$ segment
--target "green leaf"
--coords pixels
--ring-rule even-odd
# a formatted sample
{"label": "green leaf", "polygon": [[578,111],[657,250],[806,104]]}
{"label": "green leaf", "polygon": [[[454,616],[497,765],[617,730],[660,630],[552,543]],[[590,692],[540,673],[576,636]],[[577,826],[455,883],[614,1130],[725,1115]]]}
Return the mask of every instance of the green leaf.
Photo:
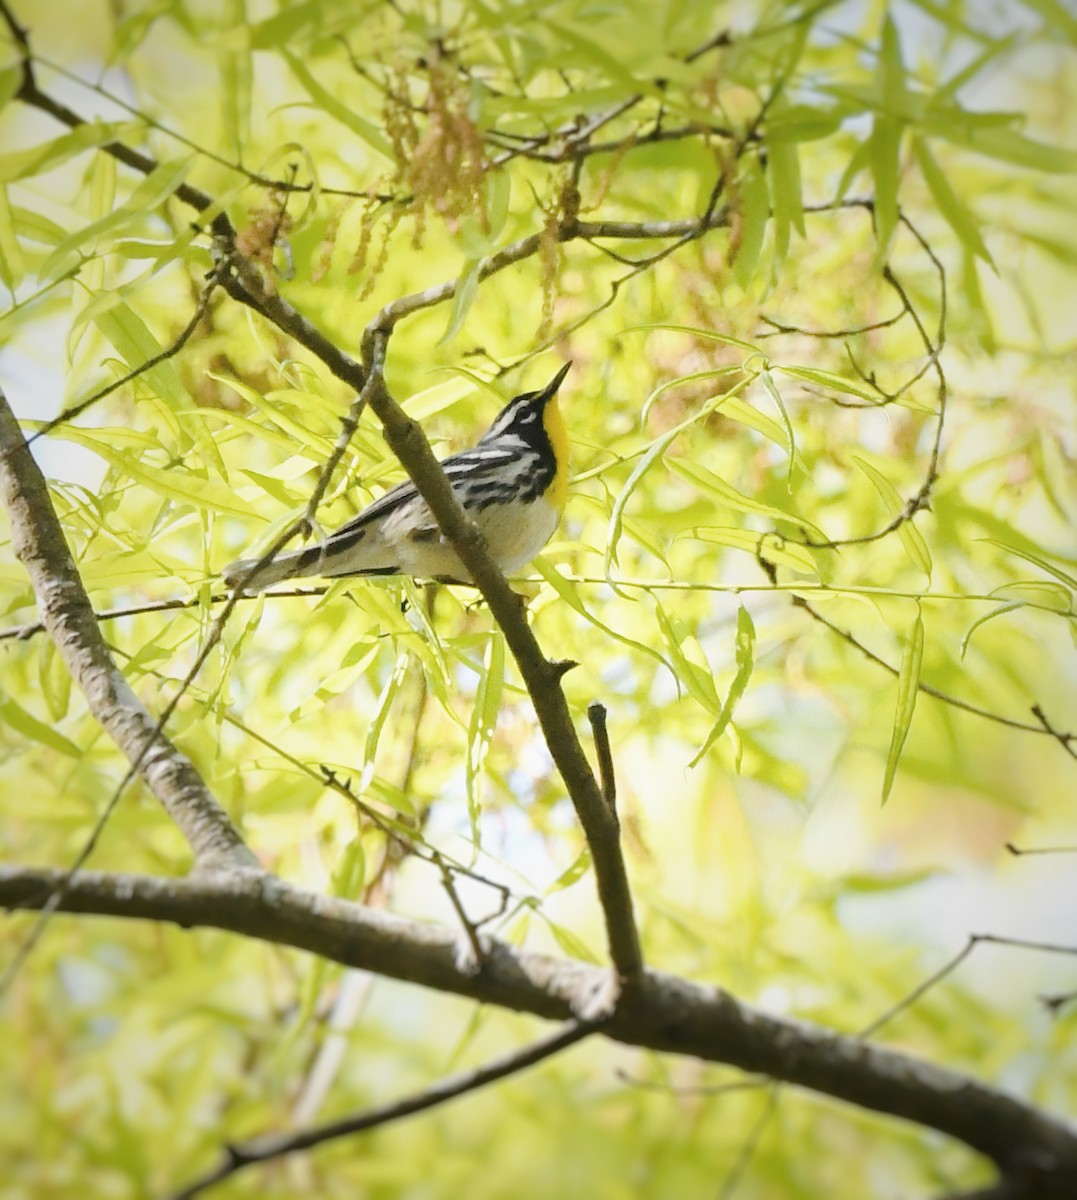
{"label": "green leaf", "polygon": [[[919,530],[915,526],[913,517],[901,521],[897,528],[897,533],[910,557],[930,580],[932,570],[932,559],[926,542]],[[896,518],[905,512],[905,504],[896,490],[886,477],[874,467],[859,457],[854,455],[853,460],[873,484],[892,518]]]}
{"label": "green leaf", "polygon": [[976,219],[955,193],[933,156],[926,141],[918,136],[914,141],[914,149],[921,172],[940,212],[969,251],[994,267],[993,261],[981,236]]}
{"label": "green leaf", "polygon": [[796,143],[782,140],[772,142],[768,140],[768,177],[775,232],[775,248],[779,260],[783,260],[788,252],[791,229],[795,228],[804,237],[805,229],[798,147]]}
{"label": "green leaf", "polygon": [[[127,303],[117,296],[106,297],[112,302],[94,312],[93,320],[104,336],[109,340],[131,369],[145,368],[145,364],[164,353],[164,349],[143,320]],[[192,407],[190,400],[175,363],[170,357],[142,370],[140,376],[175,412]]]}
{"label": "green leaf", "polygon": [[17,64],[3,68],[0,72],[0,110],[6,107],[19,91],[23,82],[23,70],[21,65]]}
{"label": "green leaf", "polygon": [[773,369],[793,378],[819,385],[828,389],[855,396],[873,404],[881,404],[881,398],[878,393],[870,390],[866,385],[821,368],[777,366]]}
{"label": "green leaf", "polygon": [[1038,554],[993,538],[982,539],[1009,554],[1014,555],[1035,566],[1057,579],[1071,589],[1077,589],[1077,578]]}
{"label": "green leaf", "polygon": [[726,729],[732,718],[736,706],[746,689],[754,668],[755,627],[749,612],[742,605],[738,611],[735,650],[736,673],[716,721],[696,755],[689,764],[690,768],[696,766]]}
{"label": "green leaf", "polygon": [[680,324],[663,322],[625,326],[624,333],[640,331],[648,332],[656,330],[667,330],[690,334],[695,337],[742,349],[753,355],[761,355],[759,348],[751,343],[738,338],[709,329]]}
{"label": "green leaf", "polygon": [[126,202],[87,226],[65,237],[46,260],[40,269],[41,277],[47,278],[62,270],[66,260],[82,247],[107,234],[123,228],[129,224],[147,218],[160,203],[172,194],[186,176],[194,161],[193,156],[180,160],[160,163],[136,188]]}
{"label": "green leaf", "polygon": [[473,845],[477,848],[480,844],[481,805],[476,785],[482,771],[496,727],[504,681],[505,663],[505,640],[501,631],[495,628],[489,639],[484,667],[479,679],[474,700],[468,734],[468,748],[466,764],[466,790]]}
{"label": "green leaf", "polygon": [[880,51],[878,77],[881,103],[888,114],[899,118],[905,115],[908,96],[904,65],[902,59],[898,30],[889,12],[883,23]]}
{"label": "green leaf", "polygon": [[769,369],[761,372],[760,377],[764,387],[777,407],[783,420],[788,447],[787,486],[791,486],[790,482],[796,455],[796,446],[793,427],[779,390]]}
{"label": "green leaf", "polygon": [[374,777],[376,756],[380,738],[391,711],[394,702],[406,678],[410,654],[404,651],[398,654],[393,671],[387,680],[376,703],[367,730],[363,753],[363,766],[357,791],[361,796],[370,787]]}
{"label": "green leaf", "polygon": [[1077,16],[1071,6],[1059,0],[1022,0],[1025,6],[1041,17],[1045,23],[1047,33],[1057,31],[1072,44],[1077,45]]}
{"label": "green leaf", "polygon": [[921,129],[926,134],[946,140],[979,154],[1034,171],[1057,174],[1077,173],[1077,151],[1051,145],[1026,137],[1015,129],[965,121],[933,118],[921,122]]}
{"label": "green leaf", "polygon": [[757,159],[753,158],[750,162],[740,186],[740,203],[741,223],[739,241],[733,263],[736,278],[742,288],[747,288],[754,274],[762,247],[770,214],[769,198],[766,177]]}
{"label": "green leaf", "polygon": [[964,659],[969,645],[976,630],[995,618],[1025,607],[1023,601],[1015,601],[1001,606],[976,619],[966,632],[961,641],[959,651],[960,658]]}
{"label": "green leaf", "polygon": [[886,803],[893,785],[894,777],[911,724],[917,701],[924,649],[924,628],[919,604],[917,604],[916,617],[907,638],[898,674],[898,690],[895,714],[882,791],[882,803]]}
{"label": "green leaf", "polygon": [[61,426],[52,434],[55,438],[73,441],[86,446],[126,475],[160,496],[202,509],[244,517],[257,516],[257,509],[240,500],[231,489],[217,481],[196,474],[186,467],[179,465],[167,469],[156,467],[141,461],[138,455],[105,444],[97,438],[77,434],[65,426]]}
{"label": "green leaf", "polygon": [[547,888],[545,894],[549,895],[567,889],[580,879],[591,868],[592,858],[589,850],[585,847],[570,866]]}
{"label": "green leaf", "polygon": [[612,585],[612,569],[617,560],[617,547],[623,528],[624,512],[628,502],[640,481],[655,463],[662,457],[669,446],[683,430],[679,425],[655,440],[641,457],[615,500],[609,521],[604,559],[604,573]]}
{"label": "green leaf", "polygon": [[992,590],[991,595],[1003,599],[1014,599],[1025,605],[1064,615],[1073,615],[1073,591],[1059,583],[1039,580],[1022,580],[1004,584]]}
{"label": "green leaf", "polygon": [[669,670],[671,674],[675,674],[672,663],[652,646],[621,633],[594,616],[582,602],[571,580],[564,578],[541,554],[532,564],[541,576],[572,609],[607,636],[655,661]]}
{"label": "green leaf", "polygon": [[0,185],[0,280],[9,291],[14,292],[25,275],[25,266],[22,251],[16,235],[13,212],[9,203],[6,185]]}
{"label": "green leaf", "polygon": [[71,676],[52,639],[47,639],[43,641],[39,669],[39,682],[42,694],[54,723],[60,720],[68,713],[72,684]]}
{"label": "green leaf", "polygon": [[8,182],[37,176],[88,150],[140,132],[142,127],[136,123],[87,123],[60,137],[27,149],[0,156],[0,182]]}
{"label": "green leaf", "polygon": [[453,338],[463,325],[478,293],[481,259],[467,259],[457,281],[449,320],[445,331],[438,343],[439,347]]}
{"label": "green leaf", "polygon": [[0,718],[19,733],[31,740],[69,757],[77,759],[81,758],[82,752],[76,745],[28,712],[13,699],[0,692]]}
{"label": "green leaf", "polygon": [[897,223],[898,213],[898,190],[900,159],[900,146],[903,129],[902,123],[890,116],[875,114],[870,139],[870,162],[874,186],[874,206],[877,242],[881,256],[886,254]]}
{"label": "green leaf", "polygon": [[814,576],[818,576],[818,567],[808,547],[785,539],[779,533],[724,527],[705,526],[692,530],[692,536],[700,540],[721,545],[750,554],[756,558],[760,557],[776,565]]}
{"label": "green leaf", "polygon": [[319,82],[298,57],[282,47],[280,53],[299,82],[321,109],[344,125],[372,148],[391,161],[393,157],[392,145],[377,126],[343,103]]}
{"label": "green leaf", "polygon": [[799,143],[823,139],[837,132],[850,109],[844,105],[818,108],[803,104],[792,104],[772,113],[767,120],[767,138],[771,143],[784,142]]}
{"label": "green leaf", "polygon": [[706,663],[706,658],[696,641],[687,637],[683,622],[671,618],[657,597],[652,597],[656,618],[661,629],[667,650],[675,666],[674,674],[680,691],[681,686],[705,711],[718,715],[721,707],[710,668],[691,659],[684,650],[685,645],[694,645]]}
{"label": "green leaf", "polygon": [[799,515],[759,501],[741,492],[693,458],[671,458],[667,464],[670,470],[703,491],[717,498],[738,511],[766,516],[774,520],[793,524],[810,532],[820,540],[826,540],[823,531]]}

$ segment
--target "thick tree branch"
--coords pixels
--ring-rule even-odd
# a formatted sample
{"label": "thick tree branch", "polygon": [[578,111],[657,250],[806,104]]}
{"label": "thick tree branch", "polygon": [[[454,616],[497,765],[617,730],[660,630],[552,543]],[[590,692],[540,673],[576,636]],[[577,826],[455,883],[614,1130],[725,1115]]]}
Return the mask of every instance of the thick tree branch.
{"label": "thick tree branch", "polygon": [[[646,970],[624,996],[600,1032],[618,1042],[729,1064],[948,1134],[995,1162],[1003,1177],[1036,1182],[1058,1196],[1076,1194],[1077,1166],[1077,1128],[1018,1099],[961,1074],[898,1052],[804,1022],[775,1017],[743,1003],[721,989]],[[585,1014],[608,982],[607,971],[587,964],[521,952],[493,939],[487,941],[481,973],[469,974],[457,965],[458,931],[363,908],[352,902],[300,890],[274,877],[237,874],[176,879],[84,872],[72,880],[60,904],[63,911],[175,922],[183,928],[204,925],[300,949],[385,976],[560,1022]],[[35,908],[59,879],[60,871],[0,867],[0,907]]]}
{"label": "thick tree branch", "polygon": [[5,397],[0,392],[0,493],[10,517],[15,552],[28,572],[42,620],[72,676],[85,695],[91,712],[128,758],[186,837],[202,869],[253,868],[257,864],[235,827],[205,785],[193,763],[158,730],[155,719],[135,695],[110,654],[64,536],[42,474],[28,447]]}

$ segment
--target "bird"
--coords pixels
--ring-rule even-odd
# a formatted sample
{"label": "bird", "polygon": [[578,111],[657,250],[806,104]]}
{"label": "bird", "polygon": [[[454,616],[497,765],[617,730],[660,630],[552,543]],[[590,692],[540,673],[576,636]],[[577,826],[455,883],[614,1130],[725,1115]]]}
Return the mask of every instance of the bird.
{"label": "bird", "polygon": [[[464,511],[484,535],[491,558],[505,575],[514,573],[531,561],[553,536],[566,500],[569,440],[558,402],[558,391],[572,364],[567,362],[543,389],[519,394],[505,405],[475,445],[440,462]],[[259,558],[240,558],[223,568],[224,583],[245,593],[258,592],[281,581],[297,577],[386,576],[397,574],[454,583],[472,583],[470,575],[440,530],[430,510],[411,480],[396,485],[322,540],[300,550],[279,554],[259,567]]]}

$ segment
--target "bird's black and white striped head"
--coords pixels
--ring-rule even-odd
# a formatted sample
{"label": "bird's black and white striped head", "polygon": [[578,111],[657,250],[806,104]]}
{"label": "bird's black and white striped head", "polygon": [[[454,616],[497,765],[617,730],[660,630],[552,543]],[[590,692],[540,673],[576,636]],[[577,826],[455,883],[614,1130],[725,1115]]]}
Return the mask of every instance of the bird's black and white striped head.
{"label": "bird's black and white striped head", "polygon": [[556,395],[560,386],[572,364],[566,363],[546,387],[538,391],[524,393],[517,396],[504,407],[480,440],[479,445],[508,436],[517,438],[526,445],[535,446],[546,441],[547,437],[543,420],[543,416],[547,405]]}

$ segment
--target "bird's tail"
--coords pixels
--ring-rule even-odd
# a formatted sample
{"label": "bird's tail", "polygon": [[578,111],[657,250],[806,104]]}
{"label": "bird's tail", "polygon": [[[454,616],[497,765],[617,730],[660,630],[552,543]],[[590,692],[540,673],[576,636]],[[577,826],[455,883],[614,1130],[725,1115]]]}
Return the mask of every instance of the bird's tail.
{"label": "bird's tail", "polygon": [[258,567],[259,558],[245,558],[234,561],[226,566],[222,573],[225,584],[232,589],[241,584],[245,593],[257,592],[287,579],[321,574],[325,556],[321,544],[307,548],[278,555]]}

